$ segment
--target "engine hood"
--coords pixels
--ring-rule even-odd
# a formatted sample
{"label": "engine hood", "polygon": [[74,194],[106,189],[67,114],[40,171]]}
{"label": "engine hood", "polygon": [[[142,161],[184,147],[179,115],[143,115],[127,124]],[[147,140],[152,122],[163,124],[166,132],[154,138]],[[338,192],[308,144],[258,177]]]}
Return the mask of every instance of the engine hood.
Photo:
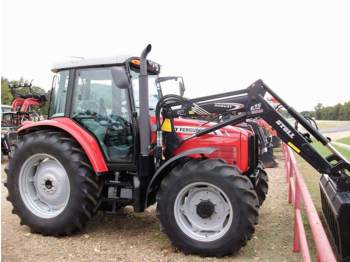
{"label": "engine hood", "polygon": [[[226,163],[236,165],[243,173],[249,169],[248,160],[248,140],[252,133],[248,130],[234,126],[227,126],[199,137],[195,137],[182,143],[175,151],[175,155],[187,150],[200,147],[211,147],[216,149],[217,151],[205,157],[224,159]],[[177,134],[180,138],[185,138],[193,134],[198,130],[207,128],[216,124],[215,123],[192,119],[183,119],[179,118],[174,120],[174,127]]]}

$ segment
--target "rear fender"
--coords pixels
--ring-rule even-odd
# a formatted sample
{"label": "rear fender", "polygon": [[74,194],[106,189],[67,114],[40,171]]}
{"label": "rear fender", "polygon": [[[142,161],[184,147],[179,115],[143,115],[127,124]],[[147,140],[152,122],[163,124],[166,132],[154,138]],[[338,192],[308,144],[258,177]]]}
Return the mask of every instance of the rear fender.
{"label": "rear fender", "polygon": [[100,173],[107,172],[108,168],[103,154],[95,138],[89,133],[71,119],[64,117],[60,117],[58,118],[54,118],[49,120],[45,120],[36,122],[24,122],[22,127],[18,129],[18,135],[22,135],[43,129],[48,129],[54,127],[54,128],[62,130],[72,136],[82,148],[87,156],[96,174]]}
{"label": "rear fender", "polygon": [[157,191],[159,187],[161,182],[168,174],[169,169],[174,166],[177,162],[179,162],[187,157],[194,155],[198,155],[202,154],[205,155],[210,154],[216,151],[217,150],[216,148],[208,147],[202,147],[200,148],[196,148],[184,151],[179,154],[174,156],[165,162],[156,172],[152,178],[147,188],[146,195],[145,207],[147,207],[150,199],[154,198],[155,194]]}

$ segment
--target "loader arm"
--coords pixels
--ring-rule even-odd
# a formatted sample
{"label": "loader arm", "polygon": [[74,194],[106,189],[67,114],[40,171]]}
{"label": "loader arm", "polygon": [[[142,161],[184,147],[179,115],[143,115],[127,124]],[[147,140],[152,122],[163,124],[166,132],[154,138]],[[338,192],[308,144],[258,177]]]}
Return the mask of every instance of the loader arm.
{"label": "loader arm", "polygon": [[[201,113],[205,112],[224,115],[231,113],[231,117],[227,120],[223,120],[209,128],[203,129],[185,139],[186,140],[201,136],[209,133],[228,125],[235,125],[251,118],[262,118],[276,130],[280,138],[290,147],[303,158],[321,174],[328,174],[333,180],[337,184],[338,190],[350,190],[350,177],[346,174],[350,172],[350,163],[330,144],[330,140],[316,129],[299,113],[291,107],[261,80],[258,80],[246,89],[203,97],[189,99],[185,107],[173,111],[174,116],[196,117],[199,107]],[[310,140],[303,134],[294,128],[287,119],[280,114],[266,99],[266,93],[271,96],[302,126],[318,141],[319,141],[325,146],[329,148],[332,153],[329,157],[322,157],[313,147]],[[171,105],[172,106],[178,105],[178,102]],[[187,108],[190,103],[191,107]]]}

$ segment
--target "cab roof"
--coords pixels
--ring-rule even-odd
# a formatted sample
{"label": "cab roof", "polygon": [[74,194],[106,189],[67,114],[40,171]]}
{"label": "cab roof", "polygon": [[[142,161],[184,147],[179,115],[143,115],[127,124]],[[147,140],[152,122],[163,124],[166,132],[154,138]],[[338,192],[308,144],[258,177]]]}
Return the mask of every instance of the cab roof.
{"label": "cab roof", "polygon": [[77,58],[73,60],[56,63],[53,65],[52,72],[56,72],[60,70],[74,68],[84,67],[95,66],[106,66],[110,65],[121,64],[125,62],[130,58],[133,56],[127,55],[122,55],[120,56],[107,57],[99,58]]}

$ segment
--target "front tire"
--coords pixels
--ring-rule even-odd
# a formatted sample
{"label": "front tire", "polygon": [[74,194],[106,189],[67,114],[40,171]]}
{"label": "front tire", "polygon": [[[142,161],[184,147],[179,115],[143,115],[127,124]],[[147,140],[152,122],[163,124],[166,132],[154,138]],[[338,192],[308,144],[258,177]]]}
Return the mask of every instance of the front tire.
{"label": "front tire", "polygon": [[90,220],[97,209],[98,203],[102,189],[102,183],[94,173],[85,154],[75,140],[65,133],[57,131],[43,130],[24,135],[17,146],[12,159],[10,159],[6,186],[7,186],[9,194],[7,199],[13,204],[13,212],[19,216],[22,224],[29,226],[32,232],[39,233],[46,235],[69,235],[83,228],[88,221]]}
{"label": "front tire", "polygon": [[259,168],[259,172],[258,177],[259,178],[258,182],[255,187],[259,202],[259,206],[263,206],[262,205],[265,200],[268,193],[268,176],[266,172],[262,167],[257,167]]}
{"label": "front tire", "polygon": [[192,159],[175,167],[162,182],[157,197],[157,213],[163,229],[175,246],[179,248],[185,253],[192,253],[204,256],[215,256],[219,257],[237,252],[251,237],[254,232],[254,227],[258,219],[258,199],[251,182],[247,177],[240,175],[239,171],[233,166],[228,165],[223,161],[215,159]]}

